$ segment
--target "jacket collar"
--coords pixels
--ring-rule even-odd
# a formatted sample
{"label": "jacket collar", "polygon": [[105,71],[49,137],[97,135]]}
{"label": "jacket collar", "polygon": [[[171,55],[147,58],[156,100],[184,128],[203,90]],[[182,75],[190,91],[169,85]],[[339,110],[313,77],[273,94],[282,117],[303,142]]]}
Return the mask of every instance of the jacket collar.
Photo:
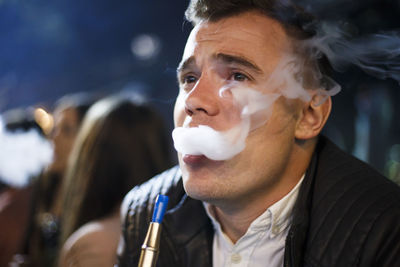
{"label": "jacket collar", "polygon": [[164,219],[165,228],[170,230],[173,235],[174,242],[180,245],[184,245],[190,241],[198,233],[206,226],[210,224],[210,221],[204,209],[203,205],[201,201],[195,200],[184,194],[181,200],[176,207],[166,212]]}
{"label": "jacket collar", "polygon": [[312,157],[303,182],[300,189],[298,197],[293,210],[293,219],[292,224],[286,239],[284,261],[284,266],[297,267],[302,266],[306,244],[311,213],[313,195],[313,191],[318,162],[318,156],[327,138],[320,136],[317,146]]}
{"label": "jacket collar", "polygon": [[201,201],[195,200],[184,194],[180,202],[172,209],[166,212],[163,222],[165,233],[175,246],[175,251],[180,255],[185,254],[185,259],[190,266],[194,266],[193,261],[197,264],[204,263],[200,266],[212,266],[212,243],[214,232],[210,219],[208,217]]}

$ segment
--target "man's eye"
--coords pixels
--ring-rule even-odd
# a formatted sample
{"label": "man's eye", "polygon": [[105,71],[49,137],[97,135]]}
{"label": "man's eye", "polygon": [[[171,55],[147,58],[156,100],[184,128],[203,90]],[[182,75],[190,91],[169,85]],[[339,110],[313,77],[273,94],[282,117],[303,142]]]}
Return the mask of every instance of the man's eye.
{"label": "man's eye", "polygon": [[233,73],[232,78],[236,81],[245,81],[250,79],[245,75],[241,73],[237,72],[235,73]]}
{"label": "man's eye", "polygon": [[187,84],[189,83],[193,83],[197,81],[197,78],[195,76],[191,75],[186,75],[188,76],[184,76],[182,80],[182,82]]}

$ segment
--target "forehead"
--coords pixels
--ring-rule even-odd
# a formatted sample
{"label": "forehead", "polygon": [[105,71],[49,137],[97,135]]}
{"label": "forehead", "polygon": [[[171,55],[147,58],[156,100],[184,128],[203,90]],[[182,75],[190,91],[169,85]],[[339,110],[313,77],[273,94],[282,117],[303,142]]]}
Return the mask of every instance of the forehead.
{"label": "forehead", "polygon": [[238,15],[222,19],[215,22],[204,21],[198,24],[192,31],[188,39],[183,56],[183,61],[191,57],[195,57],[197,61],[202,59],[197,57],[209,56],[221,53],[230,54],[247,58],[260,65],[266,65],[264,68],[272,67],[277,64],[282,55],[288,52],[290,47],[291,42],[283,27],[279,22],[256,11],[250,11]]}

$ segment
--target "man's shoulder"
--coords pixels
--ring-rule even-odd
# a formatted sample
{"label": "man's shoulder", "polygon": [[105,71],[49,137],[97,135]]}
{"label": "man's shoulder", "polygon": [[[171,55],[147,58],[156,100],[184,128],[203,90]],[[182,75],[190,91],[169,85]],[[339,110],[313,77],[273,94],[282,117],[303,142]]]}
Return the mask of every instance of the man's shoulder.
{"label": "man's shoulder", "polygon": [[[334,195],[339,198],[348,200],[353,199],[352,201],[363,200],[363,196],[368,196],[368,201],[383,199],[387,200],[390,194],[400,205],[400,187],[366,163],[345,152],[340,149],[326,138],[321,138],[322,145],[318,152],[317,166],[315,172],[315,182],[314,189],[318,197],[325,198]],[[314,199],[317,203],[324,199]]]}
{"label": "man's shoulder", "polygon": [[[315,171],[315,178],[313,187],[310,228],[308,238],[308,251],[313,251],[313,256],[307,255],[325,266],[333,263],[325,262],[321,259],[342,259],[365,260],[366,252],[372,257],[378,257],[379,248],[390,236],[390,229],[396,231],[398,240],[400,232],[400,223],[395,230],[393,221],[400,222],[400,187],[394,183],[367,164],[342,151],[328,140],[323,138],[321,141],[322,145],[317,152],[318,156]],[[365,247],[370,248],[366,251]]]}
{"label": "man's shoulder", "polygon": [[129,212],[141,212],[146,218],[151,216],[153,206],[156,198],[158,194],[168,195],[170,199],[169,206],[174,205],[172,203],[180,200],[184,191],[181,180],[181,174],[180,170],[178,166],[174,166],[173,168],[169,169],[158,175],[146,182],[133,188],[125,197],[121,207],[121,214],[124,218]]}

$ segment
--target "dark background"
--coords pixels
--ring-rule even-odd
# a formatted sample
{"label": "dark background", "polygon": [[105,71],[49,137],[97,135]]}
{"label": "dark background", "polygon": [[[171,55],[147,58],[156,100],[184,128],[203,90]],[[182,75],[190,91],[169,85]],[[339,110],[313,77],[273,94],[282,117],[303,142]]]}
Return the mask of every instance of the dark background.
{"label": "dark background", "polygon": [[[146,1],[126,0],[113,1],[109,0],[0,0],[0,113],[15,107],[41,106],[51,109],[54,101],[64,94],[83,91],[94,91],[106,94],[122,90],[137,90],[145,92],[165,117],[168,128],[172,130],[172,112],[174,100],[177,94],[175,71],[191,26],[184,22],[183,16],[188,0],[150,0]],[[335,74],[335,78],[343,87],[342,92],[333,98],[334,105],[332,114],[325,131],[341,147],[373,165],[379,170],[394,179],[400,179],[400,132],[399,115],[400,85],[394,81],[381,81],[363,74],[360,70],[350,68],[344,73]],[[325,20],[343,23],[357,35],[394,30],[400,31],[400,1],[378,0],[351,1],[347,0],[300,0],[304,7]]]}

